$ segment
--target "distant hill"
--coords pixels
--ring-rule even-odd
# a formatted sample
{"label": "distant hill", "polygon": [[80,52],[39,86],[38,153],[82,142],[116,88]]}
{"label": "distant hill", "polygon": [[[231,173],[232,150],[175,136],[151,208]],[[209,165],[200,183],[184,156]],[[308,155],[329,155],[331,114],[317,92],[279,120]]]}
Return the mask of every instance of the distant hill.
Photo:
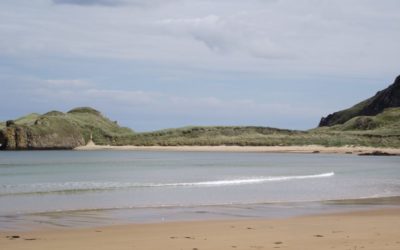
{"label": "distant hill", "polygon": [[98,110],[87,107],[73,109],[66,113],[56,111],[52,111],[42,115],[34,113],[17,119],[8,121],[0,124],[0,143],[2,148],[9,149],[70,149],[84,145],[89,141],[91,136],[96,144],[113,144],[121,138],[124,138],[135,133],[131,129],[121,127],[116,123],[103,116]]}
{"label": "distant hill", "polygon": [[343,124],[355,117],[360,116],[373,116],[379,114],[387,108],[396,107],[400,107],[400,75],[395,80],[395,82],[387,88],[379,92],[374,96],[357,104],[351,108],[336,112],[327,116],[327,117],[322,118],[318,127],[331,126],[339,124]]}
{"label": "distant hill", "polygon": [[97,110],[87,107],[73,109],[66,113],[52,111],[42,115],[33,113],[15,120],[0,123],[0,149],[12,150],[29,149],[69,149],[88,144],[92,135],[93,143],[100,145],[172,146],[227,145],[252,146],[291,146],[308,145],[341,146],[349,145],[360,146],[387,147],[400,148],[400,106],[400,92],[400,77],[398,77],[393,85],[349,109],[337,112],[322,119],[320,127],[306,131],[302,131],[252,126],[228,126],[188,127],[141,133],[134,133],[131,129],[122,127],[105,117]]}
{"label": "distant hill", "polygon": [[289,130],[263,127],[247,126],[226,126],[192,127],[178,128],[145,133],[136,133],[125,140],[127,144],[141,146],[199,146],[212,145],[210,146],[225,145],[254,146],[294,146],[309,145],[340,146],[350,145],[361,146],[386,147],[392,147],[396,148],[400,147],[400,108],[390,108],[375,116],[361,116],[355,117],[344,124],[341,124],[330,127],[322,127],[304,131]]}
{"label": "distant hill", "polygon": [[206,146],[228,145],[251,146],[269,146],[286,144],[287,145],[297,145],[302,143],[304,136],[307,136],[307,132],[301,131],[265,127],[249,126],[194,126],[188,127],[162,130],[153,132],[141,133],[137,133],[130,137],[130,145],[151,146],[155,145],[160,146],[180,146],[184,145],[191,146]]}
{"label": "distant hill", "polygon": [[308,131],[311,133],[326,134],[339,134],[345,137],[349,135],[356,135],[360,137],[380,138],[382,142],[388,139],[395,141],[400,145],[400,108],[387,108],[382,112],[375,116],[358,116],[354,117],[343,124],[339,124],[328,127],[328,126],[316,128]]}

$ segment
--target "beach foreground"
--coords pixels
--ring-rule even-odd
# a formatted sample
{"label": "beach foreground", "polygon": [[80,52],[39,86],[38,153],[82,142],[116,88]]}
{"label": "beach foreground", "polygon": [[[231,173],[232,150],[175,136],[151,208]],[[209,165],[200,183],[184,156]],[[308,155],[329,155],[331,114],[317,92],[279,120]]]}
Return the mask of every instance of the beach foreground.
{"label": "beach foreground", "polygon": [[0,232],[0,243],[1,249],[15,250],[20,249],[40,250],[53,249],[111,249],[115,250],[134,249],[144,250],[149,249],[160,249],[169,250],[184,249],[191,250],[216,249],[220,250],[235,249],[287,249],[306,250],[339,249],[348,250],[373,249],[379,250],[400,249],[400,208],[369,211],[355,212],[340,214],[311,216],[285,219],[217,221],[179,222],[170,223],[121,225],[97,228],[23,232],[16,233]]}

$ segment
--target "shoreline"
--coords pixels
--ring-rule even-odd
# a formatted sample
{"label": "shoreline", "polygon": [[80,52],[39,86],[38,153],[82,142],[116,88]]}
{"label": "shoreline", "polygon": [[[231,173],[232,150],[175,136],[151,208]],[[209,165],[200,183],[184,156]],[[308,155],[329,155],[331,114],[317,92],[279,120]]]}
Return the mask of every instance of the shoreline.
{"label": "shoreline", "polygon": [[164,206],[147,206],[112,208],[98,208],[70,210],[45,211],[14,215],[4,215],[0,216],[1,227],[0,232],[15,232],[48,231],[52,229],[57,230],[67,228],[71,230],[78,229],[101,227],[107,227],[113,225],[176,223],[198,222],[202,221],[251,220],[267,220],[286,219],[299,217],[316,216],[320,216],[332,214],[339,214],[377,210],[400,208],[400,196],[388,196],[390,197],[356,198],[337,200],[305,201],[275,202],[265,203],[250,203],[195,205],[182,206],[178,205]]}
{"label": "shoreline", "polygon": [[167,250],[184,249],[192,250],[215,249],[223,250],[232,249],[275,249],[279,248],[316,250],[325,249],[366,249],[387,250],[400,248],[400,208],[391,208],[363,211],[305,216],[281,219],[251,219],[229,220],[211,220],[187,222],[172,222],[149,224],[138,224],[118,225],[80,229],[63,229],[26,232],[0,232],[0,245],[7,249],[15,250],[20,249],[44,250],[49,249],[113,249],[117,250],[134,249],[144,250],[149,249],[163,249]]}
{"label": "shoreline", "polygon": [[388,148],[349,146],[337,147],[327,147],[318,145],[296,146],[122,146],[96,145],[90,142],[88,145],[75,148],[74,150],[81,151],[96,151],[107,150],[114,151],[112,150],[129,151],[154,151],[177,152],[232,152],[255,153],[309,153],[307,154],[315,153],[338,154],[372,154],[377,151],[387,153],[393,155],[400,155],[400,148]]}

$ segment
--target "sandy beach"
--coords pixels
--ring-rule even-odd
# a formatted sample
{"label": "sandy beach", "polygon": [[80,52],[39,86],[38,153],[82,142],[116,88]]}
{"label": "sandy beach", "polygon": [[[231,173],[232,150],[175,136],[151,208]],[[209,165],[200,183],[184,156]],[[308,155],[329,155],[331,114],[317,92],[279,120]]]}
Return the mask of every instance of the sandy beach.
{"label": "sandy beach", "polygon": [[301,217],[285,219],[272,219],[221,221],[177,222],[171,223],[119,225],[107,227],[80,229],[69,229],[45,231],[19,232],[0,232],[0,243],[1,249],[13,250],[22,249],[38,250],[71,249],[111,249],[115,250],[136,249],[141,250],[154,249],[175,250],[180,249],[195,250],[216,249],[220,250],[245,249],[278,249],[315,250],[332,249],[355,250],[365,249],[386,250],[400,250],[400,208],[369,211]]}
{"label": "sandy beach", "polygon": [[343,154],[358,154],[371,153],[375,151],[385,152],[386,153],[400,155],[400,148],[384,148],[362,147],[349,146],[341,147],[326,147],[318,145],[300,146],[122,146],[96,145],[90,142],[88,145],[75,148],[75,150],[91,151],[96,150],[121,150],[144,151],[168,151],[191,152],[248,152],[271,153],[320,153]]}

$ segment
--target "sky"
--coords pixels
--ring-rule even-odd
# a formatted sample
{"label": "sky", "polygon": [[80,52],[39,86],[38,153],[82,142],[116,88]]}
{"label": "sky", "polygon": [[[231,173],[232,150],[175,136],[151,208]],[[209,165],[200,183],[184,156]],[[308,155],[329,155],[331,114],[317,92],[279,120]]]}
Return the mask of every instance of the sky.
{"label": "sky", "polygon": [[400,1],[395,0],[140,0],[0,0],[0,120],[13,119],[32,112],[43,113],[52,110],[67,111],[78,106],[90,106],[101,111],[105,116],[137,131],[150,131],[159,129],[195,125],[251,125],[298,129],[309,129],[317,126],[321,117],[338,110],[346,108],[372,95],[391,84],[399,73],[400,43]]}

